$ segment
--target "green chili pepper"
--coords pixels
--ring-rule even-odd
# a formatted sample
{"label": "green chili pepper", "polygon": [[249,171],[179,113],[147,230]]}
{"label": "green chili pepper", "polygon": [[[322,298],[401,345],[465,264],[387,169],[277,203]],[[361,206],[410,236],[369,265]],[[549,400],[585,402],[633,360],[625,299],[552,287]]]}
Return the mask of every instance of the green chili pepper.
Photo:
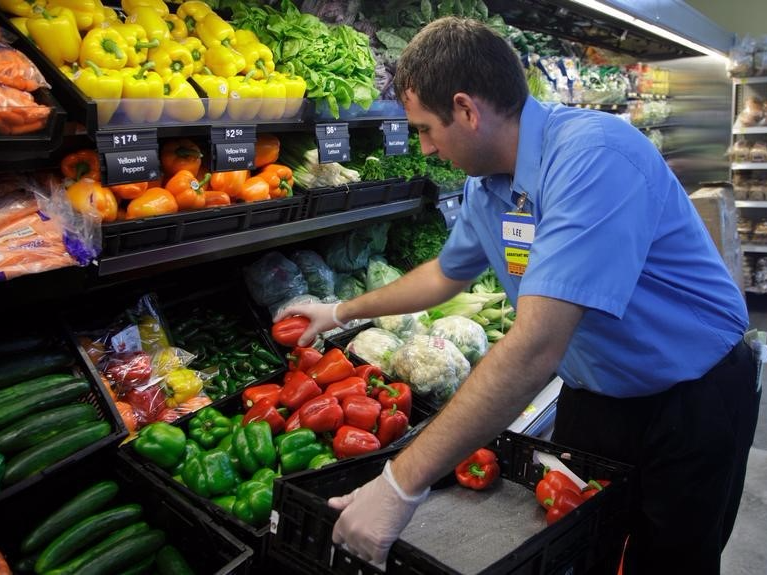
{"label": "green chili pepper", "polygon": [[282,365],[282,360],[273,353],[265,348],[258,345],[259,344],[254,343],[251,347],[253,355],[265,362],[272,365]]}

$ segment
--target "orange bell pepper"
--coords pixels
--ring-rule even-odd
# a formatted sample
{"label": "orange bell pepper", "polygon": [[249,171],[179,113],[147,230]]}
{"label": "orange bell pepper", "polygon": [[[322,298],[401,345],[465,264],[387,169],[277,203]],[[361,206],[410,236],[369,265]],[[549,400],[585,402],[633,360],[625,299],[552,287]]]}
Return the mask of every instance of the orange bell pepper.
{"label": "orange bell pepper", "polygon": [[144,194],[134,199],[128,204],[127,213],[127,219],[135,219],[179,212],[178,204],[175,198],[168,190],[159,187],[149,188]]}
{"label": "orange bell pepper", "polygon": [[280,149],[280,141],[276,136],[269,134],[262,134],[258,136],[255,146],[254,167],[259,168],[274,163],[278,160]]}
{"label": "orange bell pepper", "polygon": [[246,202],[251,202],[271,199],[270,198],[270,186],[264,179],[259,176],[254,176],[247,179],[243,184],[238,198]]}
{"label": "orange bell pepper", "polygon": [[270,197],[273,199],[277,198],[290,197],[293,195],[292,188],[294,181],[292,175],[292,170],[288,166],[272,163],[263,168],[258,174],[261,177],[266,180],[270,187]]}
{"label": "orange bell pepper", "polygon": [[60,163],[60,167],[62,174],[66,177],[76,181],[82,178],[88,178],[95,181],[100,182],[101,180],[100,166],[98,153],[94,150],[90,149],[83,149],[64,156]]}
{"label": "orange bell pepper", "polygon": [[116,199],[110,188],[101,186],[99,182],[89,178],[81,178],[66,189],[66,195],[69,201],[75,210],[82,213],[87,214],[100,218],[102,222],[111,222],[117,219],[118,204]]}
{"label": "orange bell pepper", "polygon": [[227,193],[232,198],[238,198],[244,183],[250,176],[249,170],[234,170],[236,171],[216,172],[212,173],[210,181],[210,189],[214,191],[221,191]]}
{"label": "orange bell pepper", "polygon": [[201,166],[203,155],[199,146],[193,141],[187,138],[179,138],[164,142],[161,149],[160,160],[163,171],[167,177],[171,177],[180,170],[187,170],[196,175]]}
{"label": "orange bell pepper", "polygon": [[204,191],[205,199],[205,207],[225,206],[231,204],[231,199],[229,195],[225,192],[216,190]]}
{"label": "orange bell pepper", "polygon": [[132,182],[134,183],[120,184],[111,186],[111,189],[117,198],[127,200],[131,200],[136,198],[143,194],[149,188],[149,182]]}
{"label": "orange bell pepper", "polygon": [[205,207],[204,185],[210,177],[209,173],[204,182],[200,182],[193,173],[187,170],[180,170],[166,184],[166,189],[173,194],[178,204],[179,210],[194,209],[200,209]]}

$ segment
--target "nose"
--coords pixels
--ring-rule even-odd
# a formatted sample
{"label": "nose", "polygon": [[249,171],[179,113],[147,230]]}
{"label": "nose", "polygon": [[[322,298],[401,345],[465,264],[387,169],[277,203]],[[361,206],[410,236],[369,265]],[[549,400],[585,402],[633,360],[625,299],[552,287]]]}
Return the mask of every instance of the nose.
{"label": "nose", "polygon": [[423,135],[419,135],[419,139],[422,153],[425,156],[433,155],[437,152],[436,148],[429,138]]}

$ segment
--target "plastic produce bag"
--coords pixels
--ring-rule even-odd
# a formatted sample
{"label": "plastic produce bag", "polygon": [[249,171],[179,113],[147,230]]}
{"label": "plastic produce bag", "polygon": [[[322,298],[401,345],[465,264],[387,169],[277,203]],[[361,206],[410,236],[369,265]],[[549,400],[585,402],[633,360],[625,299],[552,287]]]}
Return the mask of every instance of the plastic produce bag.
{"label": "plastic produce bag", "polygon": [[327,264],[334,270],[338,272],[353,272],[367,267],[370,256],[383,254],[386,248],[387,236],[390,224],[386,221],[378,224],[370,225],[363,228],[358,228],[351,231],[330,236],[323,242],[320,250]]}
{"label": "plastic produce bag", "polygon": [[372,291],[393,282],[398,279],[403,275],[401,271],[394,267],[387,264],[383,258],[377,257],[369,259],[366,276],[366,291]]}
{"label": "plastic produce bag", "polygon": [[310,294],[304,294],[285,299],[270,307],[269,309],[272,321],[286,308],[295,305],[315,303],[320,303],[321,301],[317,296]]}
{"label": "plastic produce bag", "polygon": [[4,42],[0,41],[0,84],[28,92],[32,92],[42,87],[50,88],[50,86],[34,63],[24,54]]}
{"label": "plastic produce bag", "polygon": [[394,370],[392,363],[392,355],[404,342],[393,333],[387,331],[376,327],[371,327],[360,332],[347,344],[345,351],[353,353],[372,365],[379,366],[384,373],[394,375]]}
{"label": "plastic produce bag", "polygon": [[475,365],[488,352],[488,339],[483,327],[471,319],[461,316],[447,316],[434,321],[429,331],[430,335],[449,340],[456,346],[467,359],[471,365]]}
{"label": "plastic produce bag", "polygon": [[429,320],[427,311],[420,311],[415,313],[398,315],[384,316],[373,319],[373,324],[377,327],[393,333],[404,341],[414,335],[419,334],[426,334],[428,330],[427,324]]}
{"label": "plastic produce bag", "polygon": [[299,267],[279,252],[273,251],[266,254],[255,262],[245,267],[243,271],[247,288],[255,303],[268,308],[288,298],[308,293],[308,284]]}
{"label": "plastic produce bag", "polygon": [[320,298],[326,298],[335,295],[334,289],[335,285],[335,273],[317,252],[310,250],[298,250],[291,254],[290,258],[300,269],[308,285],[308,289],[309,293]]}
{"label": "plastic produce bag", "polygon": [[335,295],[340,299],[345,300],[349,300],[365,293],[365,284],[363,280],[359,279],[356,274],[345,273],[336,274],[335,288]]}

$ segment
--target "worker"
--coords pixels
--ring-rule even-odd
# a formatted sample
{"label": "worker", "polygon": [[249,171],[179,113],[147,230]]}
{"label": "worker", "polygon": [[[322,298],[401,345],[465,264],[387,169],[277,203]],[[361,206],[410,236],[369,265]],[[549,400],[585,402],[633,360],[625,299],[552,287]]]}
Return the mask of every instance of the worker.
{"label": "worker", "polygon": [[365,560],[380,563],[434,483],[475,450],[503,432],[555,373],[563,379],[552,439],[558,444],[636,466],[637,479],[623,566],[624,575],[669,573],[702,575],[719,573],[720,555],[731,533],[743,488],[747,459],[757,420],[760,390],[756,385],[756,362],[743,337],[749,323],[745,301],[683,188],[650,141],[631,125],[607,113],[540,103],[529,95],[520,58],[500,36],[476,20],[445,17],[428,24],[411,40],[398,63],[394,86],[424,153],[448,160],[468,174],[460,214],[439,256],[384,287],[341,303],[292,306],[277,318],[301,314],[312,320],[298,345],[308,345],[318,333],[351,320],[406,313],[430,308],[456,295],[490,265],[517,311],[514,326],[485,356],[434,420],[385,466],[382,475],[349,494],[330,499],[329,505],[342,511],[333,531],[333,540]]}

